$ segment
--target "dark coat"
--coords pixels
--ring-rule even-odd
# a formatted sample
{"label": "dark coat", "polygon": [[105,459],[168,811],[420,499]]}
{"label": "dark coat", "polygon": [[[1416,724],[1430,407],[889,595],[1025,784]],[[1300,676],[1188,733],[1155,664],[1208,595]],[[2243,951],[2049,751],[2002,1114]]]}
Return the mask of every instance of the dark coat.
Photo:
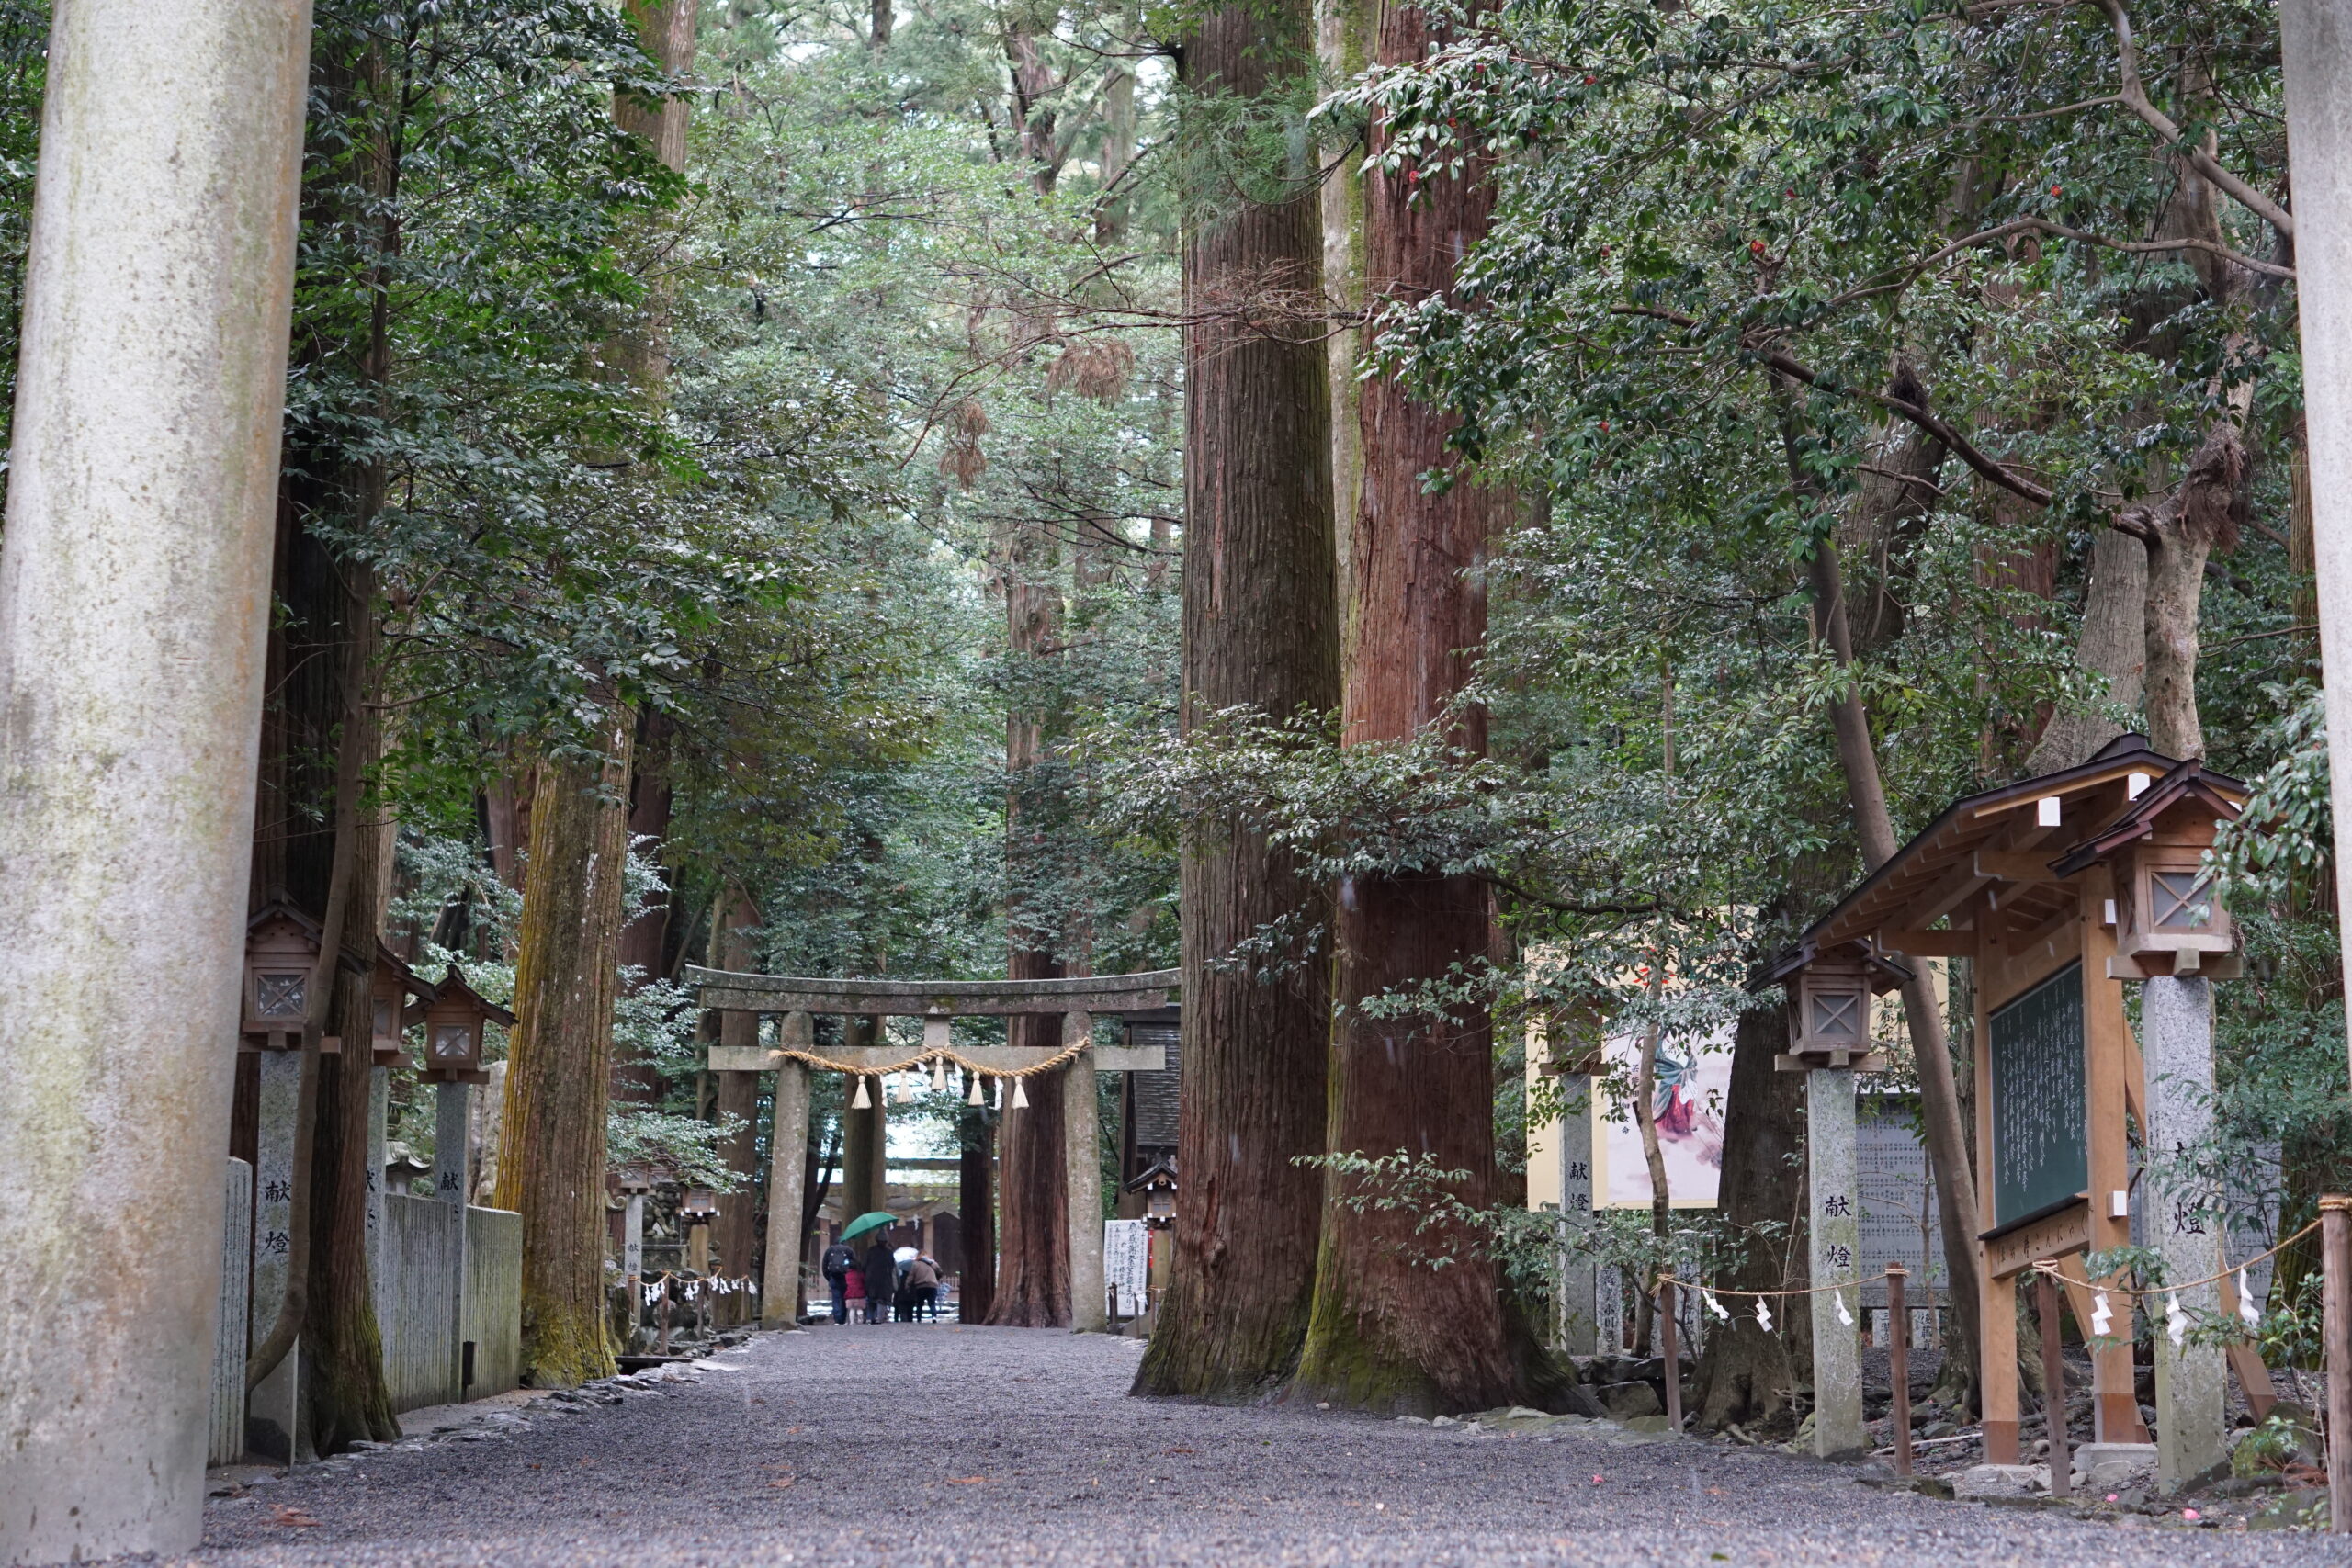
{"label": "dark coat", "polygon": [[821,1261],[821,1270],[829,1280],[845,1277],[857,1262],[855,1249],[845,1244],[836,1241],[824,1251]]}
{"label": "dark coat", "polygon": [[865,1253],[863,1265],[863,1273],[869,1296],[888,1300],[894,1294],[896,1266],[891,1248],[878,1238]]}

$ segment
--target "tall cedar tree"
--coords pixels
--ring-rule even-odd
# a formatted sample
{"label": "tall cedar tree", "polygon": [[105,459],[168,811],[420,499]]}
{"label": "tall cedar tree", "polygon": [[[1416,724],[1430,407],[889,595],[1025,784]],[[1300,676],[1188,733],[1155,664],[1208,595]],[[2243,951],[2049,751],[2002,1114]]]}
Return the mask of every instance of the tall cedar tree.
{"label": "tall cedar tree", "polygon": [[[1296,1160],[1321,1151],[1329,1050],[1329,956],[1320,950],[1289,953],[1272,965],[1228,962],[1235,951],[1272,927],[1328,925],[1329,897],[1262,836],[1229,824],[1189,828],[1182,861],[1182,1065],[1176,1253],[1169,1293],[1135,1386],[1137,1393],[1238,1399],[1279,1383],[1295,1367],[1306,1326],[1323,1180]],[[1290,168],[1277,200],[1242,200],[1190,231],[1184,252],[1187,426],[1183,602],[1183,722],[1188,731],[1221,710],[1247,704],[1274,716],[1329,712],[1340,694],[1329,389],[1321,344],[1295,307],[1321,299],[1321,222],[1310,169]],[[1182,56],[1190,86],[1249,101],[1276,94],[1313,67],[1312,6],[1283,0],[1275,5],[1232,5],[1207,15]],[[1258,290],[1276,294],[1272,310],[1251,310]]]}
{"label": "tall cedar tree", "polygon": [[[1065,1175],[1065,1121],[1058,1074],[1031,1080],[1024,1088],[1025,1107],[1014,1107],[1009,1096],[998,1133],[1001,1166],[1000,1245],[992,1300],[985,1322],[1001,1326],[1068,1326],[1073,1319],[1067,1242],[1071,1223],[1095,1219],[1068,1213]],[[1045,860],[1041,838],[1049,821],[1045,769],[1048,716],[1035,711],[1035,698],[1016,694],[1007,718],[1006,854],[1008,886],[1013,890],[1008,924],[1008,976],[1014,979],[1057,978],[1067,971],[1040,912],[1024,908],[1021,890],[1033,886]],[[1049,656],[1060,641],[1061,599],[1053,569],[1057,558],[1037,536],[1041,530],[1016,525],[1007,544],[1004,585],[1010,649],[1015,662],[1030,663]],[[1059,1046],[1061,1020],[1050,1014],[1012,1018],[1010,1043],[1051,1049]],[[1024,678],[1022,689],[1034,694],[1041,683]]]}
{"label": "tall cedar tree", "polygon": [[[540,762],[532,800],[524,902],[517,941],[514,1031],[503,1114],[497,1204],[521,1213],[525,1237],[522,1290],[525,1375],[535,1386],[568,1386],[610,1373],[615,1366],[603,1308],[605,1159],[637,716],[617,693],[606,693],[596,757],[556,756]],[[628,8],[645,50],[674,76],[691,65],[696,0],[638,1]],[[613,106],[617,123],[650,139],[669,168],[684,169],[688,102],[682,95],[652,106],[622,96]],[[650,399],[659,401],[667,369],[665,298],[657,288],[631,341],[616,345],[615,357],[634,372]]]}
{"label": "tall cedar tree", "polygon": [[611,1374],[616,1366],[604,1308],[605,1133],[627,833],[624,802],[635,726],[625,704],[608,703],[603,758],[550,760],[540,763],[533,802],[514,988],[516,1024],[511,1038],[495,1206],[518,1212],[523,1219],[522,1309],[525,1377],[535,1387],[565,1387]]}
{"label": "tall cedar tree", "polygon": [[[1396,1016],[1368,1011],[1366,1002],[1476,969],[1488,954],[1492,921],[1487,886],[1476,877],[1406,871],[1346,877],[1338,890],[1336,998],[1329,1140],[1333,1152],[1379,1157],[1401,1152],[1463,1173],[1457,1196],[1476,1208],[1496,1201],[1491,1021],[1484,1006],[1467,1000]],[[1485,712],[1461,702],[1486,632],[1485,560],[1489,535],[1508,502],[1468,482],[1427,494],[1422,475],[1448,466],[1451,418],[1414,402],[1392,378],[1369,381],[1361,392],[1363,488],[1351,535],[1350,641],[1344,674],[1342,745],[1400,741],[1441,723],[1449,744],[1472,756],[1486,752]],[[1326,1206],[1308,1339],[1290,1396],[1386,1411],[1451,1410],[1538,1401],[1549,1394],[1554,1375],[1515,1311],[1506,1308],[1497,1264],[1476,1255],[1439,1269],[1410,1213]],[[1374,295],[1406,306],[1450,290],[1456,264],[1487,231],[1495,197],[1480,164],[1425,181],[1409,163],[1368,175],[1364,193],[1366,275]],[[1412,6],[1383,6],[1376,24],[1376,59],[1385,65],[1420,60],[1441,38],[1430,16]],[[1388,128],[1375,121],[1373,151],[1385,152]]]}

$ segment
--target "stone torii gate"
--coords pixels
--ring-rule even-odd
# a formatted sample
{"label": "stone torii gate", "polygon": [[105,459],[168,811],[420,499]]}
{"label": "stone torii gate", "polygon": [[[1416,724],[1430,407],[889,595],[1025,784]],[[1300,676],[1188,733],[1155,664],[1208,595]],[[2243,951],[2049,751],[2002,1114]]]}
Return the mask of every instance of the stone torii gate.
{"label": "stone torii gate", "polygon": [[[1069,1056],[1060,1077],[1065,1119],[1065,1180],[1073,1329],[1101,1329],[1107,1317],[1100,1224],[1083,1219],[1099,1201],[1097,1072],[1161,1070],[1165,1055],[1159,1045],[1104,1046],[1091,1041],[1096,1016],[1163,1008],[1180,981],[1178,970],[1061,979],[954,981],[791,977],[688,967],[684,977],[703,1009],[782,1016],[778,1046],[710,1046],[710,1070],[777,1073],[772,1127],[766,1264],[760,1292],[763,1326],[789,1327],[798,1301],[799,1229],[810,1102],[808,1077],[816,1014],[922,1018],[923,1044],[913,1050],[889,1045],[831,1047],[822,1057],[863,1074],[907,1071],[944,1057],[989,1075],[1015,1073]],[[1061,1016],[1060,1047],[998,1046],[949,1048],[949,1026],[956,1016]]]}

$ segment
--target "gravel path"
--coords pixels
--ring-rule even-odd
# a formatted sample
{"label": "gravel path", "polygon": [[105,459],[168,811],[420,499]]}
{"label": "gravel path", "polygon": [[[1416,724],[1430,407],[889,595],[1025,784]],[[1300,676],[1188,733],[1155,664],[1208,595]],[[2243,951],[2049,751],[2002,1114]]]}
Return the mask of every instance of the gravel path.
{"label": "gravel path", "polygon": [[1101,1337],[931,1325],[762,1335],[685,1382],[566,1411],[544,1400],[471,1439],[447,1438],[308,1470],[210,1505],[202,1564],[854,1565],[863,1568],[1005,1564],[1237,1568],[1376,1564],[1404,1568],[1837,1563],[1954,1568],[1962,1564],[2352,1564],[2352,1548],[2310,1534],[2252,1534],[1951,1503],[1856,1484],[1852,1471],[1760,1450],[1669,1439],[1634,1447],[1589,1436],[1502,1437],[1306,1410],[1218,1409],[1125,1398],[1140,1347]]}

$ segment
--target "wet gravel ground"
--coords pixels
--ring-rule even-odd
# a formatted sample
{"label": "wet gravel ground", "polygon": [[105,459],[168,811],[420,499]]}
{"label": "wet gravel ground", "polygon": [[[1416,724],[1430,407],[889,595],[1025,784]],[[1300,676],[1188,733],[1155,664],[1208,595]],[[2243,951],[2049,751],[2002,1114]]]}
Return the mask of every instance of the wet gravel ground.
{"label": "wet gravel ground", "polygon": [[1223,1409],[1125,1398],[1139,1346],[1097,1336],[918,1325],[763,1335],[684,1382],[560,1413],[545,1401],[473,1440],[444,1439],[308,1470],[210,1504],[201,1564],[854,1565],[864,1568],[1086,1564],[1191,1568],[1713,1564],[2352,1564],[2352,1546],[2307,1533],[2234,1533],[2136,1518],[2117,1525],[2041,1511],[1958,1504],[1857,1484],[1852,1469],[1713,1442],[1482,1434],[1305,1409]]}

